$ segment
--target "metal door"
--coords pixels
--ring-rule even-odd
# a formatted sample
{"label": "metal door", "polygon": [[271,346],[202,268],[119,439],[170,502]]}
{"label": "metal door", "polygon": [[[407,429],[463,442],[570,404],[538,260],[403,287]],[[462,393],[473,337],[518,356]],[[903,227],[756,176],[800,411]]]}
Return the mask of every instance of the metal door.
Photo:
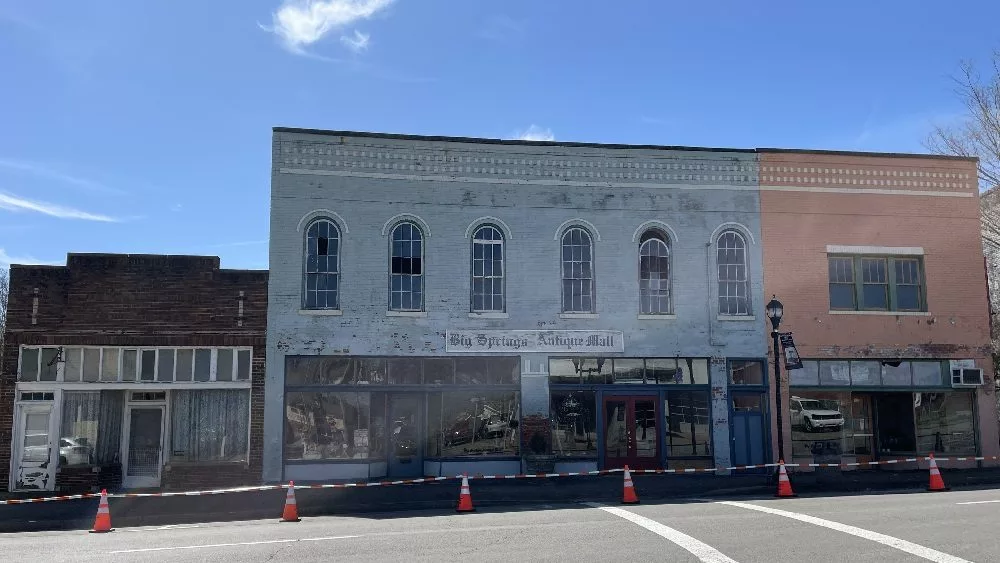
{"label": "metal door", "polygon": [[24,405],[19,407],[18,426],[20,439],[14,452],[16,463],[14,478],[14,490],[54,490],[55,474],[52,458],[53,443],[52,420],[52,405]]}
{"label": "metal door", "polygon": [[604,467],[609,468],[619,468],[627,465],[631,468],[642,469],[654,469],[660,466],[659,444],[660,424],[659,402],[656,396],[609,396],[604,399],[603,415],[604,419]]}
{"label": "metal door", "polygon": [[388,396],[388,446],[388,476],[396,478],[423,477],[423,464],[422,415],[424,395],[416,393],[394,394]]}

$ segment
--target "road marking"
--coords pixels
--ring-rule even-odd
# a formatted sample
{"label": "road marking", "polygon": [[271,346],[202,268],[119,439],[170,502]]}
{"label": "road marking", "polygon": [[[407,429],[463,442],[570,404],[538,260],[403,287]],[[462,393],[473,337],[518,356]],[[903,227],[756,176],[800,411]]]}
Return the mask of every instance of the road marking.
{"label": "road marking", "polygon": [[772,508],[743,502],[725,501],[720,501],[719,504],[748,509],[785,517],[838,531],[866,539],[912,554],[937,563],[972,563],[967,560],[954,556],[917,544],[887,535],[825,519],[789,511]]}
{"label": "road marking", "polygon": [[1000,500],[987,500],[985,501],[979,501],[961,502],[955,503],[958,505],[972,505],[981,504],[1000,503]]}
{"label": "road marking", "polygon": [[176,550],[187,550],[211,548],[244,546],[274,544],[304,542],[321,541],[328,541],[361,537],[356,535],[349,535],[347,536],[321,537],[255,541],[251,542],[241,542],[199,545],[180,546],[162,547],[112,551],[108,554],[118,554],[133,553],[154,552]]}
{"label": "road marking", "polygon": [[725,555],[714,548],[684,533],[653,520],[623,509],[605,506],[598,503],[586,502],[582,504],[597,508],[625,519],[665,538],[688,551],[697,557],[704,563],[739,563],[733,559]]}

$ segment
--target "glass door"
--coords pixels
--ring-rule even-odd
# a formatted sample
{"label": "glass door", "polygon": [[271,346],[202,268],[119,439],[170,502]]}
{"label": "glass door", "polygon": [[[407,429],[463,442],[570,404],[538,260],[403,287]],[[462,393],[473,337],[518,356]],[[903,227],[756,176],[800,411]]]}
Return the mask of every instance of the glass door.
{"label": "glass door", "polygon": [[408,394],[393,394],[389,396],[388,413],[389,419],[388,430],[389,434],[388,439],[389,446],[388,457],[388,476],[395,478],[423,477],[423,462],[421,433],[423,394],[410,393]]}
{"label": "glass door", "polygon": [[125,458],[124,479],[123,487],[128,488],[159,487],[161,478],[164,406],[130,406],[127,413],[128,421],[126,428],[127,433],[125,442],[127,450]]}
{"label": "glass door", "polygon": [[650,396],[624,397],[620,396],[611,396],[604,399],[605,445],[604,464],[606,468],[619,468],[628,464],[630,468],[643,469],[651,469],[660,467],[659,444],[659,416],[656,397]]}
{"label": "glass door", "polygon": [[51,405],[28,405],[20,408],[18,418],[18,427],[21,431],[21,436],[15,456],[17,463],[14,490],[54,490],[54,468],[51,461],[52,447],[51,417],[52,409]]}

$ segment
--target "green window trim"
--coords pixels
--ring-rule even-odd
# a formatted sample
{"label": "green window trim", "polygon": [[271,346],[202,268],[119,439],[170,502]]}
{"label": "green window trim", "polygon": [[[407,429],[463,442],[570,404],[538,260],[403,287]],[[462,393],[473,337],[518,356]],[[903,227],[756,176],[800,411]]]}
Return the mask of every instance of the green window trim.
{"label": "green window trim", "polygon": [[[828,290],[830,302],[830,310],[865,311],[892,311],[927,312],[926,284],[922,256],[860,255],[841,255],[829,254],[828,259]],[[884,285],[887,293],[886,306],[865,306],[865,287]],[[838,288],[842,289],[852,285],[853,306],[837,306],[833,298],[834,290]],[[900,288],[915,288],[917,308],[900,306]],[[866,265],[869,273],[883,273],[887,282],[883,284],[866,280]],[[885,265],[882,271],[872,268],[879,260]],[[907,273],[912,278],[908,280],[900,279],[900,273]]]}

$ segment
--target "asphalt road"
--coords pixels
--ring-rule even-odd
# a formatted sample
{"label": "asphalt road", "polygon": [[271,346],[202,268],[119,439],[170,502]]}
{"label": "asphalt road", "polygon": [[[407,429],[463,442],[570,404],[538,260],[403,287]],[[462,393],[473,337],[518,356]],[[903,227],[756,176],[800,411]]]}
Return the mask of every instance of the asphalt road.
{"label": "asphalt road", "polygon": [[482,509],[469,515],[446,511],[425,511],[306,518],[296,524],[269,520],[119,529],[103,536],[79,531],[31,532],[0,535],[4,561],[237,561],[242,563],[270,561],[574,561],[605,561],[612,560],[693,562],[745,562],[801,561],[816,562],[913,562],[936,561],[948,563],[1000,561],[1000,489],[987,490],[784,499],[746,497],[624,506],[574,504]]}

